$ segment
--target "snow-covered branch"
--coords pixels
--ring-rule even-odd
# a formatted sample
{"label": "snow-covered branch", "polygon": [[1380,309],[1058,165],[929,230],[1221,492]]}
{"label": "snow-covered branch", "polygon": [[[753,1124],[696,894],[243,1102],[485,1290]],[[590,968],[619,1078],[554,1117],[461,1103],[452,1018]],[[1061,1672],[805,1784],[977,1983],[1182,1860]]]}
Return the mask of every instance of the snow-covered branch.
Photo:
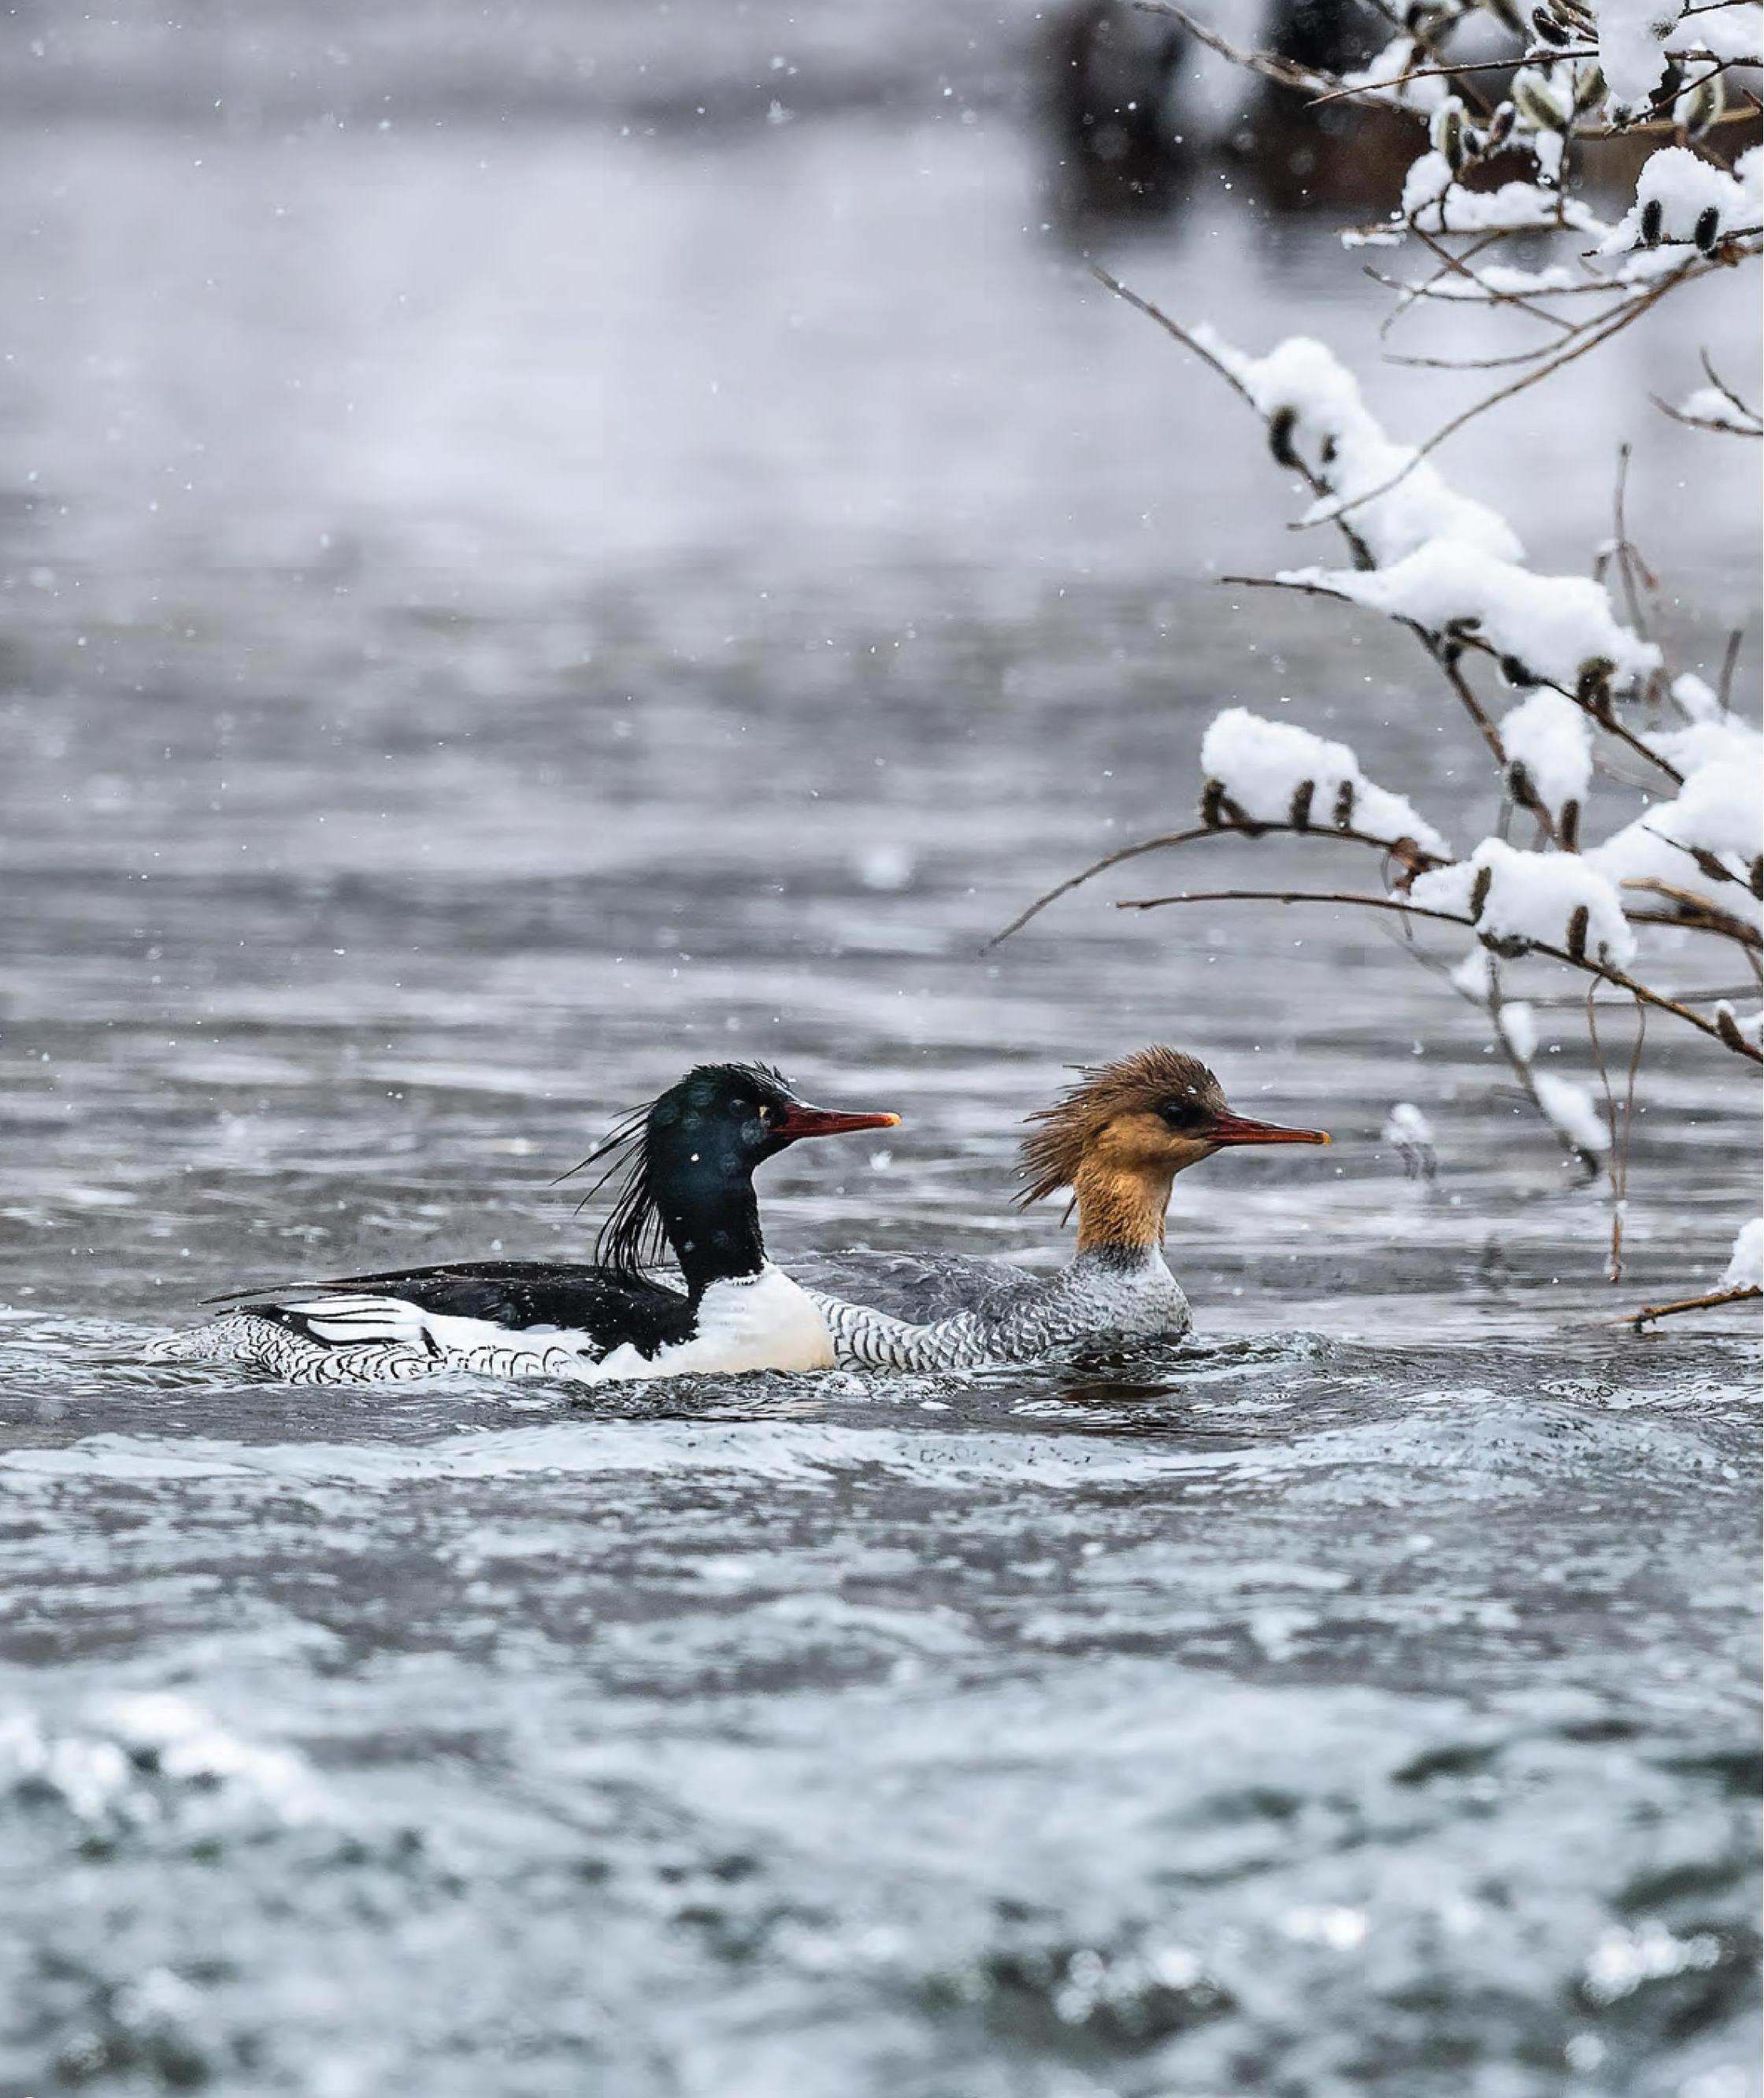
{"label": "snow-covered branch", "polygon": [[[1640,0],[1539,0],[1524,18],[1490,0],[1434,0],[1358,73],[1337,80],[1236,50],[1167,0],[1140,0],[1180,17],[1225,55],[1319,99],[1374,101],[1415,117],[1418,149],[1392,217],[1345,236],[1355,245],[1413,244],[1432,266],[1411,282],[1387,276],[1402,314],[1444,301],[1484,306],[1533,333],[1508,355],[1402,362],[1517,372],[1419,442],[1388,432],[1356,377],[1323,342],[1297,335],[1256,354],[1165,313],[1102,270],[1098,277],[1218,374],[1263,423],[1269,450],[1309,497],[1295,525],[1336,530],[1344,556],[1232,582],[1304,592],[1382,615],[1416,637],[1487,754],[1486,800],[1429,812],[1348,742],[1234,706],[1214,718],[1199,748],[1200,823],[1117,849],[1034,901],[1000,938],[1079,885],[1130,860],[1219,838],[1345,842],[1377,855],[1372,887],[1232,887],[1129,898],[1132,910],[1227,901],[1358,907],[1402,920],[1410,948],[1481,1011],[1525,1098],[1585,1167],[1610,1173],[1617,1271],[1630,1121],[1648,1012],[1660,1013],[1742,1060],[1764,1064],[1764,1004],[1681,988],[1684,957],[1711,942],[1757,987],[1764,978],[1764,736],[1728,707],[1731,643],[1718,690],[1669,661],[1654,606],[1656,583],[1630,539],[1619,472],[1615,533],[1587,576],[1540,572],[1499,509],[1453,486],[1435,456],[1455,432],[1589,355],[1698,280],[1754,261],[1764,247],[1764,147],[1724,162],[1718,145],[1747,110],[1729,99],[1735,69],[1759,64],[1760,7]],[[1541,1062],[1537,1005],[1510,989],[1509,971],[1570,970],[1586,985],[1586,1041],[1603,1094]],[[1704,356],[1705,384],[1664,409],[1700,429],[1759,436],[1764,422]],[[1621,211],[1590,202],[1582,149],[1619,131],[1649,143]],[[1639,1016],[1626,1105],[1620,1111],[1607,1073],[1593,998],[1618,992]],[[1453,58],[1454,31],[1493,11],[1525,42],[1516,63]],[[1555,240],[1557,254],[1504,259],[1504,244]],[[1471,937],[1455,958],[1437,949],[1454,930]]]}
{"label": "snow-covered branch", "polygon": [[1700,1310],[1718,1308],[1764,1298],[1764,1217],[1749,1221],[1735,1237],[1726,1271],[1713,1290],[1700,1295],[1641,1309],[1629,1321],[1638,1332],[1661,1319]]}

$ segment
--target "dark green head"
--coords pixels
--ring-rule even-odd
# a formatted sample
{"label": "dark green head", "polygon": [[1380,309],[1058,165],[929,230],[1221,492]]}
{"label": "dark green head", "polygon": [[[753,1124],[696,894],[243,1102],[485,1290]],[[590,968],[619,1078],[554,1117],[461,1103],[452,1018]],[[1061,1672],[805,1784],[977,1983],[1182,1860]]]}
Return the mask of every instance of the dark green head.
{"label": "dark green head", "polygon": [[671,1247],[695,1297],[709,1281],[757,1271],[765,1257],[751,1175],[761,1162],[803,1138],[894,1126],[900,1117],[887,1113],[846,1113],[816,1108],[798,1100],[781,1073],[765,1065],[725,1064],[697,1066],[648,1106],[630,1117],[595,1157],[616,1158],[606,1177],[625,1169],[615,1205],[596,1241],[595,1259],[618,1275],[633,1278]]}

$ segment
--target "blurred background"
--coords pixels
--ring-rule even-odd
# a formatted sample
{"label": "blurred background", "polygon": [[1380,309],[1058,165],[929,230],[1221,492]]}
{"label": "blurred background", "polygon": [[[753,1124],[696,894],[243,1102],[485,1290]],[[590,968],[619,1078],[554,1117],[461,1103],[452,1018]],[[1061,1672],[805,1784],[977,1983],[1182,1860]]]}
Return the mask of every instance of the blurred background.
{"label": "blurred background", "polygon": [[[1253,428],[1213,378],[1093,282],[1087,257],[1256,351],[1301,324],[1358,366],[1393,432],[1420,436],[1485,383],[1376,362],[1390,297],[1336,241],[1336,226],[1389,208],[1411,140],[1379,118],[1344,134],[1130,8],[849,4],[198,5],[174,17],[143,0],[94,13],[24,4],[1,24],[0,655],[11,1113],[57,1135],[14,1161],[64,1224],[70,1170],[90,1163],[133,1301],[164,1278],[164,1256],[112,1202],[164,1170],[305,1170],[328,1143],[378,1156],[419,1122],[472,1149],[486,1086],[505,1140],[572,1148],[536,1102],[598,1114],[667,1080],[689,1042],[824,1057],[853,1085],[914,1083],[927,1156],[975,1143],[1003,1159],[1011,1123],[1064,1063],[1169,1033],[1228,1056],[1286,1047],[1279,1090],[1294,1111],[1406,1091],[1416,1014],[1441,1054],[1477,1026],[1363,922],[1118,920],[1090,893],[984,963],[979,945],[1039,888],[1111,845],[1184,818],[1205,720],[1237,700],[1380,748],[1448,829],[1456,770],[1474,754],[1397,638],[1349,611],[1231,594],[1217,578],[1323,555]],[[1539,564],[1582,573],[1608,531],[1617,444],[1634,440],[1630,523],[1666,576],[1687,661],[1716,675],[1727,635],[1757,604],[1754,490],[1737,449],[1667,422],[1647,397],[1683,397],[1700,343],[1745,369],[1751,313],[1723,282],[1683,307],[1697,336],[1643,327],[1540,397],[1520,397],[1441,455],[1462,485],[1508,508]],[[1223,22],[1311,57],[1365,52],[1384,36],[1375,15],[1287,1]],[[1398,340],[1459,356],[1485,340],[1455,313]]]}

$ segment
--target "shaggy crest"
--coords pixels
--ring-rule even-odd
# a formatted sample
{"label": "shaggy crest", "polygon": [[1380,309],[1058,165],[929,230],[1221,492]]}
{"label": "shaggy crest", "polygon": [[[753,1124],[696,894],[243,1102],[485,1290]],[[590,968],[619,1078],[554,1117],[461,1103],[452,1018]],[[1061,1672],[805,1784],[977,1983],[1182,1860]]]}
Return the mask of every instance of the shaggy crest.
{"label": "shaggy crest", "polygon": [[1073,1183],[1086,1149],[1111,1120],[1124,1113],[1158,1111],[1161,1103],[1174,1098],[1189,1097],[1214,1113],[1225,1109],[1223,1093],[1214,1074],[1196,1057],[1163,1045],[1156,1045],[1103,1067],[1081,1067],[1081,1079],[1055,1103],[1027,1118],[1037,1126],[1024,1139],[1020,1168],[1028,1184],[1017,1199],[1024,1207]]}
{"label": "shaggy crest", "polygon": [[664,1261],[669,1245],[653,1186],[651,1125],[658,1108],[676,1095],[688,1098],[696,1091],[751,1086],[760,1097],[790,1098],[789,1083],[775,1068],[757,1063],[696,1066],[662,1095],[628,1113],[589,1157],[562,1178],[604,1161],[603,1169],[577,1205],[579,1213],[610,1183],[613,1183],[612,1208],[595,1236],[593,1259],[621,1279],[637,1279]]}

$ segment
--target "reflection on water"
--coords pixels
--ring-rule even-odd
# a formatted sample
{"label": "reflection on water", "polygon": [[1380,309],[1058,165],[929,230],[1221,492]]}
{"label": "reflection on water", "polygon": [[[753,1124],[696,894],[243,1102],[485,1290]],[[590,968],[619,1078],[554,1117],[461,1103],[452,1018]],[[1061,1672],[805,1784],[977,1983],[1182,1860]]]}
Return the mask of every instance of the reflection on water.
{"label": "reflection on water", "polygon": [[[1606,1216],[1528,1136],[1476,1035],[1376,929],[1343,919],[1121,921],[1082,895],[993,956],[980,943],[1047,880],[1183,810],[1200,726],[1230,700],[1380,734],[1449,822],[1460,766],[1392,637],[1280,604],[1244,605],[1210,578],[1288,558],[1280,476],[1165,341],[1092,292],[1051,224],[1037,152],[999,113],[778,123],[707,142],[483,123],[222,131],[82,120],[16,126],[0,146],[8,302],[0,395],[3,1130],[0,1543],[10,1589],[0,1752],[0,2088],[268,2091],[1061,2098],[1222,2091],[1465,2098],[1751,2092],[1751,1351],[1739,1340],[1612,1334],[1615,1309],[1716,1265],[1751,1194],[1748,1107],[1687,1054],[1651,1066],[1621,1297],[1599,1280]],[[808,1088],[901,1107],[889,1143],[768,1168],[772,1240],[1058,1254],[1057,1214],[1007,1209],[1011,1130],[1073,1061],[1164,1038],[1208,1051],[1245,1105],[1335,1131],[1328,1153],[1217,1161],[1179,1183],[1172,1246],[1202,1329],[1182,1354],[959,1380],[770,1380],[596,1396],[463,1383],[348,1397],[138,1367],[138,1343],[233,1279],[586,1243],[553,1175],[625,1104],[709,1052],[772,1056]],[[1383,306],[1313,228],[1262,238],[1219,187],[1110,252],[1137,283],[1259,345],[1295,319],[1366,355]],[[1606,529],[1595,457],[1633,431],[1626,402],[1678,385],[1683,344],[1638,336],[1553,416],[1451,461],[1565,566]],[[1631,495],[1712,649],[1756,598],[1749,488],[1709,477],[1707,439],[1648,427]],[[1378,1134],[1397,1099],[1420,1104],[1438,1135],[1439,1181],[1411,1183]],[[1393,420],[1418,425],[1428,384],[1392,372]]]}

